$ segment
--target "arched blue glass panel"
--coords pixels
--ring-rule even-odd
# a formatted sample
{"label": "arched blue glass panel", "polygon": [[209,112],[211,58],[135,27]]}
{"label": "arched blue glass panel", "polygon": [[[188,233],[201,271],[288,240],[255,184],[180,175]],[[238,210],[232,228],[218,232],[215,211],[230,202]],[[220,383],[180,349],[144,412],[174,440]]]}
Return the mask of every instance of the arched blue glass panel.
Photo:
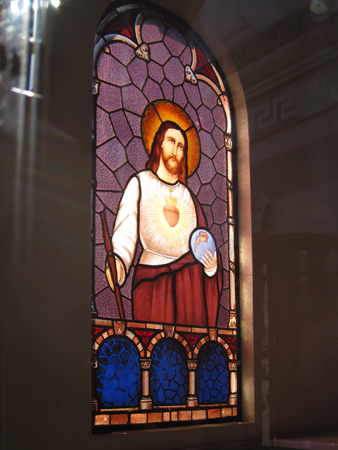
{"label": "arched blue glass panel", "polygon": [[109,337],[103,344],[99,351],[97,379],[97,395],[102,408],[130,406],[137,406],[141,389],[141,373],[138,359],[139,355],[136,347],[129,339],[122,337]]}
{"label": "arched blue glass panel", "polygon": [[151,394],[154,405],[178,405],[186,403],[188,388],[187,354],[182,345],[178,342],[171,339],[162,339],[154,348],[152,358],[152,364],[150,372],[150,382]]}
{"label": "arched blue glass panel", "polygon": [[196,387],[199,404],[223,403],[228,401],[229,389],[228,357],[224,348],[219,344],[215,342],[209,342],[203,345],[198,355],[198,361],[196,377]]}

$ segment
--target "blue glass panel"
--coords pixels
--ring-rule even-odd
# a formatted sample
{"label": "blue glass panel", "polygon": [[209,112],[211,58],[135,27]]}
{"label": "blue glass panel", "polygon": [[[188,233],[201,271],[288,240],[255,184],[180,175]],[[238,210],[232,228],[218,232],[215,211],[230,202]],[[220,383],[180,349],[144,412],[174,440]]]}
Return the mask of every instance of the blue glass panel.
{"label": "blue glass panel", "polygon": [[151,394],[154,405],[178,405],[186,403],[188,387],[187,355],[182,345],[178,342],[171,339],[162,339],[154,348],[152,358],[152,364],[150,372],[150,382]]}
{"label": "blue glass panel", "polygon": [[141,389],[141,373],[138,360],[139,355],[136,347],[129,339],[122,337],[110,337],[103,344],[99,352],[97,378],[97,395],[102,408],[129,406],[137,406]]}
{"label": "blue glass panel", "polygon": [[215,342],[209,342],[203,345],[198,355],[198,361],[196,377],[196,388],[199,404],[223,403],[228,401],[229,387],[229,373],[227,369],[228,365],[228,357],[224,348],[219,344]]}

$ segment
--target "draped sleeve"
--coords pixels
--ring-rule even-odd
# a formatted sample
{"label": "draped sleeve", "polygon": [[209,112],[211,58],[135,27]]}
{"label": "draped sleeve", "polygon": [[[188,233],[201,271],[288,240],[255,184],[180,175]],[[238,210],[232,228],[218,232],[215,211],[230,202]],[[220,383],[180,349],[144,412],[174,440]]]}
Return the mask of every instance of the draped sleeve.
{"label": "draped sleeve", "polygon": [[[140,193],[139,179],[135,175],[129,182],[126,187],[120,203],[115,223],[112,240],[113,248],[114,252],[123,263],[125,271],[128,273],[134,257],[138,236],[138,209]],[[123,280],[125,279],[127,273],[124,273]]]}

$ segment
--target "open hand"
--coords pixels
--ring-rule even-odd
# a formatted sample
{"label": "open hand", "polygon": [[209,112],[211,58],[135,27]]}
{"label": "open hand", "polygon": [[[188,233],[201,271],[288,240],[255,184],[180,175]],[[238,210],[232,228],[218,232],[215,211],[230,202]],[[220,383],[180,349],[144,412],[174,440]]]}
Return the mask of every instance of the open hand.
{"label": "open hand", "polygon": [[213,271],[217,266],[217,264],[216,251],[213,256],[212,254],[208,249],[207,252],[203,252],[203,254],[200,259],[201,262],[207,271]]}

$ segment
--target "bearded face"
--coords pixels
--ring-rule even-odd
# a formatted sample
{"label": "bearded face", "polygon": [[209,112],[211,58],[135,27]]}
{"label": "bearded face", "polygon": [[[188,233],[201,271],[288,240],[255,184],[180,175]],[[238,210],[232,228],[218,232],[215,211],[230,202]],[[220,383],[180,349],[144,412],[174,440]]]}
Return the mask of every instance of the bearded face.
{"label": "bearded face", "polygon": [[164,160],[164,164],[167,170],[171,173],[175,175],[179,172],[179,163],[176,157],[175,156],[171,156]]}
{"label": "bearded face", "polygon": [[187,144],[186,137],[184,137],[184,132],[173,122],[164,122],[160,127],[155,137],[152,147],[150,158],[145,168],[152,170],[155,173],[157,173],[161,162],[167,172],[178,177],[178,180],[183,183],[186,183],[186,172]]}
{"label": "bearded face", "polygon": [[171,174],[176,175],[179,173],[181,164],[184,156],[185,141],[181,131],[171,128],[166,131],[161,147],[162,152],[161,157],[165,167]]}

